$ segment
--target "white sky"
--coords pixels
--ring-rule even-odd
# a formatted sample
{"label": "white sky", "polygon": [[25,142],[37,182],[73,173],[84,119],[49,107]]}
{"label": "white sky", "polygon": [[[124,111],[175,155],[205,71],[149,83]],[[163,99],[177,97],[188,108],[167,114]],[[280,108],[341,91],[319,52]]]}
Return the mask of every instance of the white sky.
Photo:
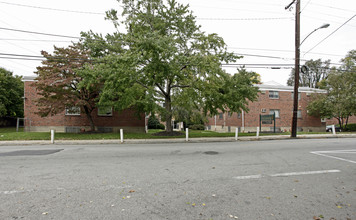
{"label": "white sky", "polygon": [[[283,9],[293,0],[178,0],[178,2],[189,4],[203,30],[209,33],[216,33],[223,37],[230,51],[246,55],[236,62],[239,64],[264,64],[280,66],[284,64],[294,64],[295,8],[291,11]],[[104,20],[104,12],[112,8],[120,10],[119,5],[116,0],[102,0],[98,1],[78,0],[0,0],[0,28],[4,28],[71,36],[79,36],[80,32],[92,30],[99,33],[112,33],[114,28],[110,21]],[[305,60],[321,58],[323,60],[329,59],[337,65],[349,50],[356,49],[356,18],[353,19],[308,53],[304,54],[337,29],[350,18],[356,14],[356,0],[301,0],[302,4],[301,22],[301,42],[310,32],[328,22],[331,26],[326,29],[321,29],[312,34],[303,44],[301,48],[301,59]],[[5,54],[31,55],[39,56],[41,50],[53,52],[53,45],[64,47],[70,44],[73,39],[17,32],[0,29],[0,66],[11,71],[16,75],[30,76],[34,75],[35,67],[41,65],[40,61],[18,59],[8,59],[17,57]],[[252,68],[252,66],[246,65],[246,69],[255,71],[261,75],[263,82],[274,81],[285,85],[290,73],[290,69]],[[65,10],[100,13],[101,14],[76,13],[10,5],[5,3],[17,4]],[[227,72],[236,72],[236,68],[229,67]]]}

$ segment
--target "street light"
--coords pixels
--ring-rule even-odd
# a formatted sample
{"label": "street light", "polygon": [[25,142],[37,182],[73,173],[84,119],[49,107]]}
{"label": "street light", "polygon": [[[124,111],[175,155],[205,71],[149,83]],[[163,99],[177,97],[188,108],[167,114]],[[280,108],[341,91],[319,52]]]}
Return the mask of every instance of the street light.
{"label": "street light", "polygon": [[306,39],[312,34],[316,31],[323,28],[327,28],[331,25],[329,24],[324,24],[318,28],[314,30],[309,34],[305,37],[305,39],[300,43],[300,47]]}
{"label": "street light", "polygon": [[300,44],[300,0],[299,1],[297,0],[296,7],[296,22],[295,49],[296,47],[295,54],[295,64],[294,93],[293,112],[292,123],[291,132],[291,136],[292,138],[296,138],[297,134],[297,121],[298,103],[299,73],[300,67],[299,69],[300,63],[300,47],[303,43],[311,34],[320,29],[329,27],[331,25],[329,24],[325,24],[314,30],[304,38],[304,39]]}

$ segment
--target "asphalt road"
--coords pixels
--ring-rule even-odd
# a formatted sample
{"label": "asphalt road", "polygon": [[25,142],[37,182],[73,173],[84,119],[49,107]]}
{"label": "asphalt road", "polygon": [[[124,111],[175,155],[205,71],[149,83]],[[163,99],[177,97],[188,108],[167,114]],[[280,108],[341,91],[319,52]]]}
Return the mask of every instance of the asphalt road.
{"label": "asphalt road", "polygon": [[115,145],[80,145],[0,146],[0,219],[183,219],[312,219],[316,217],[323,219],[356,220],[356,138],[346,139],[319,139],[210,143],[141,144]]}

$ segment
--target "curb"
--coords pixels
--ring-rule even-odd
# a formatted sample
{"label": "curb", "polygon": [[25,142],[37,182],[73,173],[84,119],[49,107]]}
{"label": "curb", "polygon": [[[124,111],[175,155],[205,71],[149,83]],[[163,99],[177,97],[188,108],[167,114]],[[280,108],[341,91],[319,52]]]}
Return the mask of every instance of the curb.
{"label": "curb", "polygon": [[[169,139],[127,139],[121,144],[120,139],[100,140],[56,140],[54,145],[87,145],[110,144],[116,144],[120,145],[129,144],[158,144],[181,143],[202,143],[225,142],[254,141],[280,140],[306,139],[315,139],[338,138],[356,138],[356,134],[339,134],[335,135],[329,134],[321,135],[300,135],[295,138],[291,138],[287,135],[269,136],[263,136],[257,137],[253,136],[247,137],[239,137],[237,141],[236,141],[234,137],[227,137],[215,138],[217,137],[209,138],[190,138],[188,142],[185,138]],[[0,141],[0,146],[26,145],[53,145],[50,140],[31,140],[27,141]]]}

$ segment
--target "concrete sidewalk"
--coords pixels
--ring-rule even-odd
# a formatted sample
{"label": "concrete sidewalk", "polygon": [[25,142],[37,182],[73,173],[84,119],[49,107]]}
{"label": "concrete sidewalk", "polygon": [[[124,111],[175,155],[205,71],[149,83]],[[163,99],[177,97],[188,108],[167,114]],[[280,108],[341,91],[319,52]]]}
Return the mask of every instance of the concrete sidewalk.
{"label": "concrete sidewalk", "polygon": [[[120,139],[98,140],[55,140],[54,144],[61,145],[87,145],[110,144],[157,144],[178,143],[193,143],[216,142],[236,142],[235,137],[214,137],[212,138],[190,138],[187,142],[185,138],[153,139],[125,139],[123,143],[120,142]],[[337,135],[329,134],[312,134],[308,135],[298,135],[296,139],[313,139],[336,138],[356,138],[356,134],[335,134]],[[257,136],[239,137],[237,141],[253,141],[276,140],[286,140],[291,139],[289,135],[272,135],[268,136],[263,136],[255,137]],[[21,145],[51,145],[50,140],[30,140],[26,141],[0,141],[0,146]]]}

